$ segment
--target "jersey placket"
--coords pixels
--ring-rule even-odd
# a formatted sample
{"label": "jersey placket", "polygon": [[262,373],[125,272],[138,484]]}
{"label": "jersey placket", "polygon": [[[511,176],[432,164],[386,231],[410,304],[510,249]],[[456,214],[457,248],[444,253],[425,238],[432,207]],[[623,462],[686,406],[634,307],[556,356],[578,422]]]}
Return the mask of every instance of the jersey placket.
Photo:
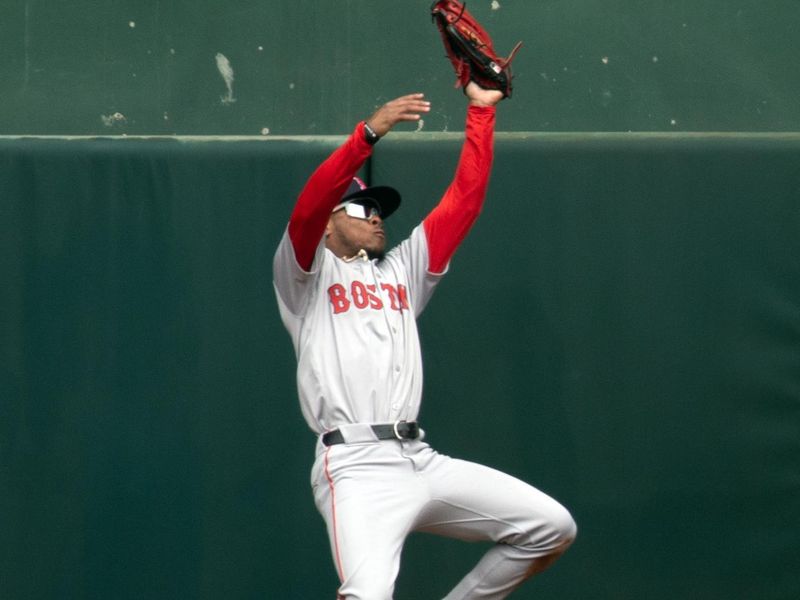
{"label": "jersey placket", "polygon": [[[391,384],[388,388],[391,396],[391,405],[389,406],[393,420],[398,420],[400,413],[405,404],[404,399],[397,396],[397,388],[402,385],[403,367],[405,356],[404,347],[405,311],[410,310],[404,307],[399,299],[388,298],[384,297],[381,310],[385,320],[388,334],[391,340],[391,357],[392,361],[391,376]],[[374,260],[369,263],[374,284],[378,290],[383,290],[382,286],[385,282],[381,268],[376,268]],[[391,304],[396,301],[398,305],[398,310],[394,311]]]}

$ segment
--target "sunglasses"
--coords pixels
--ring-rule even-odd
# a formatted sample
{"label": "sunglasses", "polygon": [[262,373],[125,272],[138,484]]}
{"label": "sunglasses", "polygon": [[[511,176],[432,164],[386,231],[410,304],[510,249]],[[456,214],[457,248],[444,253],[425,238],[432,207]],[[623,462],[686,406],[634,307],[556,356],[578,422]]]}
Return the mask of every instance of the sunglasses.
{"label": "sunglasses", "polygon": [[376,216],[380,217],[380,212],[378,208],[372,205],[367,205],[352,203],[347,203],[342,207],[348,216],[361,219],[368,220]]}

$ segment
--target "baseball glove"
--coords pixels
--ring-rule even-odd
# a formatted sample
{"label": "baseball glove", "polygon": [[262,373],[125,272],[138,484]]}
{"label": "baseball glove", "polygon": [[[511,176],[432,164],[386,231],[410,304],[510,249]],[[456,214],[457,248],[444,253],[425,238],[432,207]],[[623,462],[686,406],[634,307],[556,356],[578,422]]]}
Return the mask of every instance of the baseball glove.
{"label": "baseball glove", "polygon": [[510,65],[517,51],[523,43],[518,42],[506,59],[499,57],[494,50],[491,38],[482,26],[465,8],[465,4],[456,0],[435,0],[431,7],[432,18],[439,30],[448,56],[456,72],[457,78],[455,87],[465,87],[471,79],[482,88],[500,90],[506,97],[510,97],[512,92],[512,74]]}

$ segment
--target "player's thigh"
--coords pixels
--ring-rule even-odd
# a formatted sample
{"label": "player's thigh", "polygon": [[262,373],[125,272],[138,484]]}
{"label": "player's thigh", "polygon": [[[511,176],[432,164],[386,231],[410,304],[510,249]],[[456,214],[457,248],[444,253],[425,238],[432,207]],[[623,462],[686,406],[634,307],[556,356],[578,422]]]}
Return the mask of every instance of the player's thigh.
{"label": "player's thigh", "polygon": [[393,457],[389,449],[377,447],[373,449],[332,451],[327,461],[314,476],[314,490],[316,504],[326,523],[333,557],[343,584],[341,591],[346,597],[382,598],[384,593],[391,591],[398,572],[402,545],[412,526],[415,514],[423,503],[422,487],[409,468],[407,460]]}
{"label": "player's thigh", "polygon": [[576,527],[572,516],[558,501],[524,481],[497,470],[479,464],[442,456],[427,475],[431,499],[417,521],[417,529],[470,541],[485,540],[540,547],[544,552],[557,548],[575,537]]}
{"label": "player's thigh", "polygon": [[373,494],[360,494],[356,483],[344,481],[337,487],[340,497],[332,509],[334,513],[328,521],[328,527],[334,557],[342,584],[339,591],[344,598],[377,600],[390,599],[399,570],[402,547],[412,519],[399,507],[391,503],[377,503]]}

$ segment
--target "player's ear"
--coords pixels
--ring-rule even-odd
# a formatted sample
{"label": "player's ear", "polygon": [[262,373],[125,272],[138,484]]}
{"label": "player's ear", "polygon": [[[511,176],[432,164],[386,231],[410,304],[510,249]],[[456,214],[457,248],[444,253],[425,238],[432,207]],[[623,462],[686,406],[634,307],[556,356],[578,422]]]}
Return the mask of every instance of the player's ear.
{"label": "player's ear", "polygon": [[334,226],[333,223],[333,216],[330,216],[325,229],[325,237],[329,237],[332,234]]}

